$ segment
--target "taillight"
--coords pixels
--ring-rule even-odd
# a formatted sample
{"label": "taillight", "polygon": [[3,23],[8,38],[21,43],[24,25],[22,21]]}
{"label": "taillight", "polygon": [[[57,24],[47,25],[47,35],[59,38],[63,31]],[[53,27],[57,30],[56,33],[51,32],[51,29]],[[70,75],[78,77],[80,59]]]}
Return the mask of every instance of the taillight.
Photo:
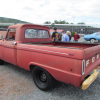
{"label": "taillight", "polygon": [[82,63],[82,75],[86,74],[85,73],[85,60],[83,60]]}

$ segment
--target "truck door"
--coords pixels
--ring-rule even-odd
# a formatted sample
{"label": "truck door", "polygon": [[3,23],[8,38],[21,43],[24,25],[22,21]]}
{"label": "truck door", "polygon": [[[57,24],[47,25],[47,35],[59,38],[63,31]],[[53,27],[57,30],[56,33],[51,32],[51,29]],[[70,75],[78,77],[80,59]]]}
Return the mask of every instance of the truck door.
{"label": "truck door", "polygon": [[15,40],[16,30],[17,29],[9,29],[6,37],[3,43],[3,60],[4,60],[15,65],[17,65],[17,61],[16,58],[17,60],[16,56],[17,58],[17,54],[16,45],[17,45]]}

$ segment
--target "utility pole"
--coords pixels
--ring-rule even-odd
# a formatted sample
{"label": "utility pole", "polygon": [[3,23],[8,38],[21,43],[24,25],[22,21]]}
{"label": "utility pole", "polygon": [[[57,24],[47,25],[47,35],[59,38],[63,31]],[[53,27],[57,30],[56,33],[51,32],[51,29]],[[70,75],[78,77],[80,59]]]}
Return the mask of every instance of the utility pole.
{"label": "utility pole", "polygon": [[21,17],[20,19],[20,24],[21,22]]}
{"label": "utility pole", "polygon": [[72,30],[73,33],[74,23],[74,18],[76,17],[73,17],[73,21]]}

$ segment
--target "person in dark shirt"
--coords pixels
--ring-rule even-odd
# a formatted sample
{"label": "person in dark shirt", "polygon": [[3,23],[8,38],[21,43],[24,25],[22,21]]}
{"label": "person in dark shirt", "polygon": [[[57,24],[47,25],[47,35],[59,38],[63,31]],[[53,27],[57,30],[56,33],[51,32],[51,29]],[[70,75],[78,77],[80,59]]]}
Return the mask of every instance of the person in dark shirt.
{"label": "person in dark shirt", "polygon": [[77,42],[78,41],[80,37],[77,33],[78,32],[75,32],[74,37],[74,41]]}
{"label": "person in dark shirt", "polygon": [[71,35],[69,35],[69,41],[71,41]]}
{"label": "person in dark shirt", "polygon": [[59,41],[59,39],[58,35],[59,35],[57,31],[56,32],[57,28],[54,27],[54,31],[52,35],[52,41]]}
{"label": "person in dark shirt", "polygon": [[59,31],[58,40],[61,41],[62,35]]}

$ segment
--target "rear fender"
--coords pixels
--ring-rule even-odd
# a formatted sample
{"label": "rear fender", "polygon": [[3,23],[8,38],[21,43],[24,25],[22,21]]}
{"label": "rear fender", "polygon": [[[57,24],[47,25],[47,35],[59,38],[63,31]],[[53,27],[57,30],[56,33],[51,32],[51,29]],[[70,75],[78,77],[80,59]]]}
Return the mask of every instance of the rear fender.
{"label": "rear fender", "polygon": [[45,66],[45,65],[34,62],[30,62],[29,65],[29,71],[32,71],[34,68],[35,67],[37,66],[42,68],[46,70],[48,72],[53,76],[51,72],[50,71],[51,67]]}

